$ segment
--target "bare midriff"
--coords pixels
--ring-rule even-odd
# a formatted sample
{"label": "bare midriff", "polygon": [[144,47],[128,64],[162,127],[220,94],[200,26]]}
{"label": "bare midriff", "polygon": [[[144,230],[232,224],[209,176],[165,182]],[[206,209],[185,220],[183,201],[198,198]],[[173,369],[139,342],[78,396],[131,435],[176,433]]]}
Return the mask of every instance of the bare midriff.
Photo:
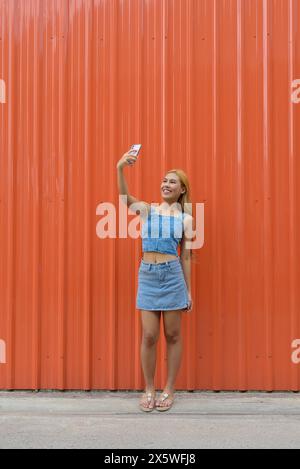
{"label": "bare midriff", "polygon": [[160,263],[168,261],[177,259],[178,257],[174,255],[157,252],[144,252],[143,255],[143,261],[147,262],[148,263]]}

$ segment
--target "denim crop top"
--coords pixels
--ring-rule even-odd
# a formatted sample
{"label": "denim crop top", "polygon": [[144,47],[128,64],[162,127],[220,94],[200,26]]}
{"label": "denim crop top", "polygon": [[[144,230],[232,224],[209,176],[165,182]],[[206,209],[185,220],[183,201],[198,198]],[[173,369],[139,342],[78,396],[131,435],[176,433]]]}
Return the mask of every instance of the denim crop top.
{"label": "denim crop top", "polygon": [[141,232],[142,242],[142,251],[145,252],[154,251],[178,256],[177,248],[182,238],[184,213],[181,213],[180,216],[166,215],[160,214],[150,205],[150,212],[145,222],[143,223]]}

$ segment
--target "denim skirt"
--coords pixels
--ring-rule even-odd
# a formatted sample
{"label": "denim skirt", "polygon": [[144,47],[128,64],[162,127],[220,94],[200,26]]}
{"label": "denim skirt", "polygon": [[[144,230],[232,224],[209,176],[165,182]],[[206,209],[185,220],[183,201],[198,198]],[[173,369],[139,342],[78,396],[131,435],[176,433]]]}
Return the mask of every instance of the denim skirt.
{"label": "denim skirt", "polygon": [[179,259],[180,258],[161,263],[146,263],[143,259],[141,261],[138,273],[138,287],[136,299],[136,308],[144,310],[161,311],[187,309],[189,300],[187,287],[181,263]]}

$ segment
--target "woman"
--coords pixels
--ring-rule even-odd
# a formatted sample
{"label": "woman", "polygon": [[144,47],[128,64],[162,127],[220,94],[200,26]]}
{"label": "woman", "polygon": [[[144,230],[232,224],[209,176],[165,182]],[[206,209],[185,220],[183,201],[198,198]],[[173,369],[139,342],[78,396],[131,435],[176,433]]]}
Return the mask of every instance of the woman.
{"label": "woman", "polygon": [[[190,276],[190,267],[191,251],[186,245],[187,235],[188,230],[192,229],[192,218],[191,214],[184,212],[185,203],[189,203],[189,184],[186,174],[181,170],[172,170],[167,172],[161,184],[161,196],[163,201],[157,208],[143,201],[139,201],[129,194],[123,171],[123,167],[135,164],[137,157],[126,152],[117,164],[119,193],[127,196],[127,207],[134,203],[134,211],[139,210],[141,217],[145,219],[142,228],[142,238],[143,256],[139,269],[136,305],[141,311],[143,334],[141,346],[141,360],[146,386],[140,402],[140,409],[149,413],[155,408],[161,412],[170,409],[174,400],[174,384],[180,366],[182,343],[180,328],[182,311],[192,311],[192,304]],[[154,385],[154,380],[156,360],[156,346],[159,336],[161,312],[163,314],[164,332],[167,344],[168,379],[161,395],[157,401]],[[180,260],[177,252],[177,248],[180,243]]]}

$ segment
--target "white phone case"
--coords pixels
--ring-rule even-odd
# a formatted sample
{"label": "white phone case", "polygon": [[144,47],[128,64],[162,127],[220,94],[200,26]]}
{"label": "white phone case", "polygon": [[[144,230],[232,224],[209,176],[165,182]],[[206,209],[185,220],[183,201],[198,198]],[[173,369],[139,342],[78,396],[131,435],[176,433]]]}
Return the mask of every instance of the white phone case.
{"label": "white phone case", "polygon": [[138,156],[139,153],[142,146],[141,144],[136,144],[132,145],[128,153],[134,156]]}

